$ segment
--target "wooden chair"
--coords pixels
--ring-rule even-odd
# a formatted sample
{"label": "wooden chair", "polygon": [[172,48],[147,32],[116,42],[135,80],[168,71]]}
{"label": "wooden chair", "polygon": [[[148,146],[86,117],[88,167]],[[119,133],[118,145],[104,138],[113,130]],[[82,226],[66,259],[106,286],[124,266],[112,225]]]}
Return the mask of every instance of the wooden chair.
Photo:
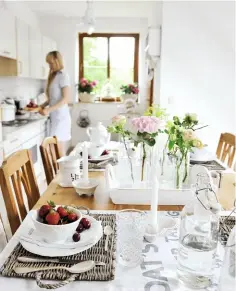
{"label": "wooden chair", "polygon": [[236,148],[236,135],[234,135],[230,133],[222,133],[219,141],[216,153],[218,159],[224,162],[227,160],[227,163],[228,167],[232,167],[234,160]]}
{"label": "wooden chair", "polygon": [[36,203],[40,197],[39,189],[37,183],[30,154],[28,150],[22,150],[15,153],[10,156],[4,161],[0,170],[0,183],[7,213],[12,233],[13,235],[27,214],[27,210],[31,210]]}
{"label": "wooden chair", "polygon": [[53,137],[46,137],[40,147],[40,150],[44,167],[45,172],[48,185],[49,185],[54,178],[58,172],[59,168],[57,162],[58,158],[59,160],[61,156],[59,149],[57,138],[55,136]]}

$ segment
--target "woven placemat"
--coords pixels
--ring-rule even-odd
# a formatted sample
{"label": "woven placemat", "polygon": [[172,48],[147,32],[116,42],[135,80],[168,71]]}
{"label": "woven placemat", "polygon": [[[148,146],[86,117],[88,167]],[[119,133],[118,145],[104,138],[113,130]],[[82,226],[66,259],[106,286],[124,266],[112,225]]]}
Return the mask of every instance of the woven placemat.
{"label": "woven placemat", "polygon": [[209,170],[222,171],[226,169],[225,167],[224,167],[216,161],[214,160],[212,161],[211,161],[203,163],[199,163],[194,161],[190,161],[190,165],[200,165],[205,167]]}
{"label": "woven placemat", "polygon": [[[73,275],[65,270],[57,270],[43,271],[39,273],[16,274],[13,269],[17,266],[26,267],[35,267],[58,266],[58,265],[70,267],[72,264],[44,263],[21,263],[17,262],[17,258],[21,256],[39,257],[27,251],[23,248],[21,244],[18,244],[11,254],[7,261],[5,263],[0,272],[2,276],[14,277],[29,278],[36,278],[37,284],[41,287],[49,289],[55,289],[69,283],[71,281],[77,280],[90,281],[104,281],[113,280],[115,275],[116,233],[116,214],[94,214],[94,218],[101,221],[103,228],[107,225],[110,225],[114,230],[112,235],[110,236],[108,246],[108,250],[109,251],[105,252],[105,243],[106,237],[104,236],[100,239],[98,243],[91,248],[85,251],[78,254],[72,255],[74,256],[63,257],[63,259],[72,260],[91,260],[105,263],[105,266],[97,266],[90,271],[79,274]],[[60,285],[56,284],[52,285],[44,285],[39,283],[40,279],[52,280],[59,280],[66,281]],[[40,274],[40,278],[39,277],[38,274]]]}
{"label": "woven placemat", "polygon": [[220,236],[220,240],[221,244],[226,245],[229,235],[234,226],[235,226],[236,222],[236,217],[234,216],[226,217],[228,216],[221,216],[220,219],[220,224],[219,228]]}

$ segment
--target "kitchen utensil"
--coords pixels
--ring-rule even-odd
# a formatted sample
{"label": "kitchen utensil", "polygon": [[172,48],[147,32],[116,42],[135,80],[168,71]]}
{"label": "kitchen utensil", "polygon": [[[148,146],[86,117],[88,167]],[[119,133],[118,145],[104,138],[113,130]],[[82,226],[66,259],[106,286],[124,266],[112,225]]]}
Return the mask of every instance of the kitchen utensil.
{"label": "kitchen utensil", "polygon": [[93,261],[83,261],[85,262],[81,262],[70,267],[57,266],[45,267],[22,267],[17,267],[13,270],[18,274],[22,274],[40,271],[51,270],[65,270],[71,273],[76,274],[86,272],[94,268],[95,266],[95,262]]}
{"label": "kitchen utensil", "polygon": [[103,122],[98,122],[95,127],[91,127],[87,128],[87,134],[89,137],[92,144],[97,145],[103,145],[107,144],[110,140],[110,132],[109,134],[106,128],[102,123]]}
{"label": "kitchen utensil", "polygon": [[77,120],[77,125],[82,128],[87,128],[90,124],[90,120],[88,116],[88,110],[81,110],[79,114],[79,116]]}
{"label": "kitchen utensil", "polygon": [[[54,258],[56,259],[48,258],[34,257],[20,256],[22,257],[18,257],[17,260],[18,261],[22,263],[55,263],[72,264],[76,264],[86,261],[84,260],[79,260],[67,259],[63,259],[63,257],[59,258]],[[107,265],[103,262],[96,262],[95,260],[95,265],[98,266],[104,266]]]}
{"label": "kitchen utensil", "polygon": [[112,230],[111,226],[107,225],[107,227],[106,225],[104,229],[104,233],[106,236],[105,247],[105,251],[109,250],[108,249],[108,243],[109,237],[113,232],[113,228]]}
{"label": "kitchen utensil", "polygon": [[2,119],[3,122],[6,122],[15,120],[15,113],[16,109],[15,105],[4,103],[3,102],[0,106]]}
{"label": "kitchen utensil", "polygon": [[82,213],[79,210],[72,207],[68,206],[69,211],[70,209],[77,214],[78,218],[76,221],[67,224],[57,225],[50,225],[40,222],[38,214],[38,210],[31,210],[30,213],[33,222],[36,230],[40,232],[44,241],[48,243],[62,242],[66,241],[69,236],[75,231],[82,217]]}

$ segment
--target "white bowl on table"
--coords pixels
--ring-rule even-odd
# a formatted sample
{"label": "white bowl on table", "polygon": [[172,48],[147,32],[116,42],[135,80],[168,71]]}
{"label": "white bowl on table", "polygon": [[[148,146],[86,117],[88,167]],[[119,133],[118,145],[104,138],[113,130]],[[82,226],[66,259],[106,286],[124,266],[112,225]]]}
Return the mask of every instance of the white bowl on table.
{"label": "white bowl on table", "polygon": [[[36,231],[37,231],[42,235],[42,239],[47,243],[62,242],[66,241],[68,237],[73,235],[82,217],[82,213],[78,210],[72,207],[67,206],[69,210],[73,210],[73,212],[77,214],[78,218],[75,222],[67,223],[69,224],[57,225],[50,225],[40,222],[41,219],[38,214],[39,210],[33,210],[30,212]],[[59,207],[58,205],[56,208]]]}
{"label": "white bowl on table", "polygon": [[100,182],[96,179],[94,179],[90,178],[87,182],[83,179],[76,180],[72,182],[72,184],[76,192],[79,196],[86,195],[86,196],[90,196],[94,195],[94,193],[99,183]]}

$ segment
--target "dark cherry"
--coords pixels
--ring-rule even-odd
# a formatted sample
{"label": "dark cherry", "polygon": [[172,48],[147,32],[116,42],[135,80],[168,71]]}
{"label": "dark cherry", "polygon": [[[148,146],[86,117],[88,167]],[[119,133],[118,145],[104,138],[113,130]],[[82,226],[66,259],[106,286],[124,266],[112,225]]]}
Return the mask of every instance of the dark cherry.
{"label": "dark cherry", "polygon": [[84,227],[82,223],[79,223],[79,224],[76,229],[77,232],[80,233],[84,230]]}
{"label": "dark cherry", "polygon": [[73,234],[73,238],[72,236],[74,242],[78,242],[80,239],[80,234],[77,232]]}
{"label": "dark cherry", "polygon": [[91,224],[89,220],[85,218],[82,218],[80,223],[83,225],[84,229],[89,229],[91,226]]}

